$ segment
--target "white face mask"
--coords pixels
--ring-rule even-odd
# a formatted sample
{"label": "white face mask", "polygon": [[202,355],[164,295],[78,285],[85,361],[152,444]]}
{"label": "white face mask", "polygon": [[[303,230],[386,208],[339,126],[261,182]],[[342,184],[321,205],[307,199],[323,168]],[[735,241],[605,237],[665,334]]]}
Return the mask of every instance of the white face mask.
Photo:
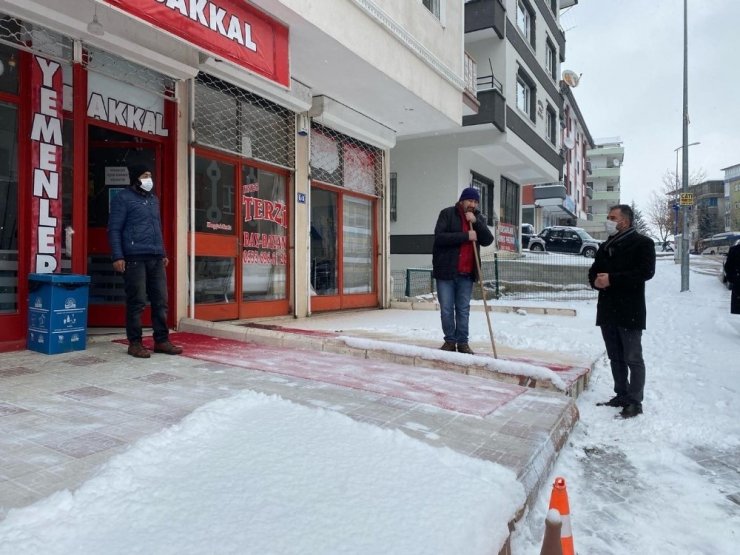
{"label": "white face mask", "polygon": [[618,232],[617,227],[617,222],[610,220],[606,220],[605,223],[605,229],[608,235],[611,236],[615,235]]}
{"label": "white face mask", "polygon": [[153,186],[153,182],[152,178],[145,178],[140,180],[140,188],[145,191],[148,192],[152,190]]}

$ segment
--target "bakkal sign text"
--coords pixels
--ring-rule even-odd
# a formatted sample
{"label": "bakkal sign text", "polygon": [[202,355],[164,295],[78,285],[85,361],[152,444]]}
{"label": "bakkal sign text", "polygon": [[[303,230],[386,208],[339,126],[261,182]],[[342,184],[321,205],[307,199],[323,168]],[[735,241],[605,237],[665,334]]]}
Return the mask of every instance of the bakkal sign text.
{"label": "bakkal sign text", "polygon": [[39,56],[33,56],[31,77],[31,94],[33,114],[31,132],[32,163],[31,250],[31,273],[53,273],[61,269],[61,229],[62,207],[61,172],[63,139],[62,126],[63,113],[62,102],[63,78],[60,64]]}
{"label": "bakkal sign text", "polygon": [[241,0],[105,0],[110,4],[211,53],[217,57],[228,60],[287,87],[289,83],[288,28]]}

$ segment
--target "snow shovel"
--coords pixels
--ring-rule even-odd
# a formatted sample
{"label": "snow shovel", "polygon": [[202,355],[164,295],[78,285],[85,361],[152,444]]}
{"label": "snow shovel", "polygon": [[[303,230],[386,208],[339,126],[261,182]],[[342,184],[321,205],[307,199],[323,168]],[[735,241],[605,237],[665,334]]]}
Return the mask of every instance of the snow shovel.
{"label": "snow shovel", "polygon": [[477,246],[477,242],[474,242],[473,247],[475,258],[479,282],[479,285],[481,289],[483,302],[492,346],[494,359],[498,359],[494,336],[490,316],[488,308],[485,289],[483,284],[481,264]]}

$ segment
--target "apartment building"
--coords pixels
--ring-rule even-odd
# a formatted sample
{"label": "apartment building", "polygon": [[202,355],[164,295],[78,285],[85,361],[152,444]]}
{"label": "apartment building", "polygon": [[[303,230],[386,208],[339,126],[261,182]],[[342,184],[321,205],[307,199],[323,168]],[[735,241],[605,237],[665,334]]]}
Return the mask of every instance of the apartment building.
{"label": "apartment building", "polygon": [[724,173],[724,197],[725,201],[724,224],[725,231],[736,231],[740,230],[740,164],[736,164],[722,169]]}
{"label": "apartment building", "polygon": [[536,230],[540,230],[547,226],[556,225],[572,225],[582,227],[587,226],[590,220],[589,203],[594,193],[588,182],[591,171],[586,154],[594,145],[584,117],[579,108],[572,89],[567,83],[561,81],[560,86],[563,96],[562,124],[560,129],[562,150],[564,161],[562,181],[538,185],[524,185],[523,190],[522,222],[533,224]]}
{"label": "apartment building", "polygon": [[707,180],[703,182],[689,186],[689,191],[694,197],[693,213],[690,222],[690,244],[695,245],[700,240],[725,231],[725,214],[726,210],[725,185],[724,180]]}
{"label": "apartment building", "polygon": [[465,2],[465,54],[476,69],[475,96],[479,105],[477,113],[468,113],[462,119],[462,126],[451,126],[446,130],[420,134],[399,136],[390,158],[393,188],[397,208],[391,222],[391,263],[394,270],[430,266],[434,226],[440,209],[455,204],[463,187],[473,186],[481,192],[481,207],[496,238],[495,244],[483,251],[484,256],[494,250],[513,252],[519,250],[522,215],[522,185],[560,182],[563,170],[561,119],[563,100],[559,85],[561,66],[565,56],[565,35],[559,23],[559,9],[575,2],[535,0],[471,0]]}
{"label": "apartment building", "polygon": [[334,0],[326,3],[303,0],[229,0],[194,2],[175,0],[0,0],[0,197],[6,200],[0,213],[0,351],[24,347],[29,272],[70,272],[91,277],[88,317],[90,326],[124,326],[123,282],[112,270],[106,235],[110,199],[128,183],[128,166],[136,163],[151,166],[161,204],[167,253],[170,325],[187,316],[215,321],[273,315],[305,316],[317,311],[384,306],[389,302],[389,153],[399,136],[427,135],[455,127],[477,104],[464,96],[463,5],[457,1]]}
{"label": "apartment building", "polygon": [[586,151],[587,163],[590,163],[591,173],[586,186],[590,186],[593,192],[590,201],[591,219],[586,221],[583,227],[596,238],[605,238],[604,224],[610,207],[620,203],[620,181],[621,167],[624,160],[624,149],[621,138],[617,137],[594,139],[594,147]]}

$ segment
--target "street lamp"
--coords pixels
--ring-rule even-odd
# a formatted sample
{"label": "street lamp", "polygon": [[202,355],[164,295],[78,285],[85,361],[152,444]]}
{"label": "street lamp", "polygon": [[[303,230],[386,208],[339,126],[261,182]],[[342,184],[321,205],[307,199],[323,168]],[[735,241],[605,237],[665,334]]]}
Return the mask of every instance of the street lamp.
{"label": "street lamp", "polygon": [[[688,34],[687,30],[688,26],[687,22],[688,18],[687,0],[684,0],[684,11],[683,16],[684,30],[683,67],[683,106],[682,129],[682,194],[688,194],[688,174],[689,170],[688,157],[689,146],[688,137],[688,125],[689,121],[688,108]],[[683,224],[681,258],[681,292],[689,291],[689,242],[688,205],[681,206],[683,214]]]}

